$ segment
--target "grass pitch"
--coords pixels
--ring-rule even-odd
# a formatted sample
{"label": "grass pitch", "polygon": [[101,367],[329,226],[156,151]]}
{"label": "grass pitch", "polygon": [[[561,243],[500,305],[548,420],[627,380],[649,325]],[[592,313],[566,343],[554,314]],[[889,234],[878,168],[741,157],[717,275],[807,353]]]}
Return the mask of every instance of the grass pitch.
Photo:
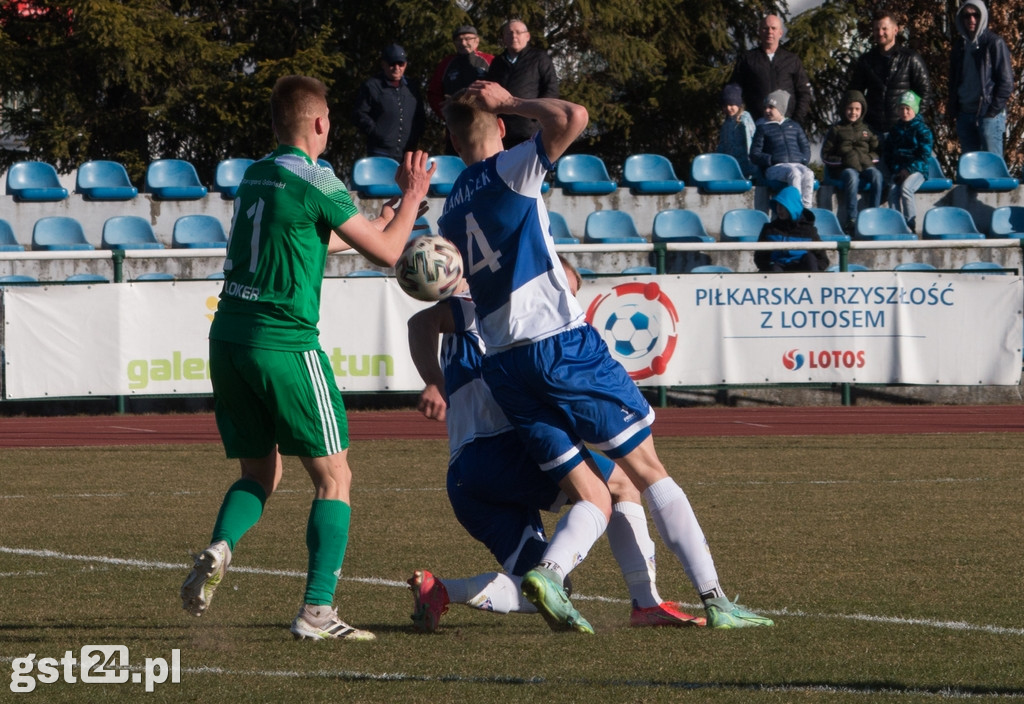
{"label": "grass pitch", "polygon": [[[1024,515],[1023,438],[1015,434],[777,438],[658,438],[659,453],[695,505],[727,592],[777,620],[775,628],[735,631],[630,629],[626,588],[603,540],[573,575],[580,609],[597,630],[596,637],[550,632],[539,616],[488,614],[453,604],[438,634],[420,635],[410,629],[411,598],[404,582],[419,566],[452,578],[495,569],[490,556],[457,526],[443,490],[447,446],[441,441],[362,441],[350,451],[354,473],[352,534],[337,601],[342,618],[379,636],[373,643],[293,642],[287,628],[301,601],[305,566],[305,522],[312,491],[300,464],[287,460],[284,479],[260,523],[239,543],[231,569],[207,614],[197,620],[182,612],[177,592],[190,566],[189,554],[205,547],[223,493],[238,471],[216,446],[4,450],[0,460],[0,699],[57,702],[213,701],[492,702],[697,702],[934,701],[950,698],[1024,700]],[[180,651],[181,682],[157,684],[149,695],[140,684],[37,683],[33,694],[10,691],[13,662],[30,654],[57,659],[88,644],[127,645],[133,667]],[[655,537],[659,547],[659,587],[663,597],[696,606],[697,597],[677,562]]]}

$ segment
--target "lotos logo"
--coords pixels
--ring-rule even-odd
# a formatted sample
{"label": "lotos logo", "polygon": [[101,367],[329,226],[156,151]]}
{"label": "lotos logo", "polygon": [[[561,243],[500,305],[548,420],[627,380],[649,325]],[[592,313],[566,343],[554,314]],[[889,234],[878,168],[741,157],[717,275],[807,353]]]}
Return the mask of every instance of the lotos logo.
{"label": "lotos logo", "polygon": [[786,369],[793,371],[798,370],[804,365],[805,359],[802,353],[801,355],[798,350],[793,349],[788,351],[783,355],[782,362]]}
{"label": "lotos logo", "polygon": [[782,363],[787,370],[794,371],[800,369],[807,362],[808,369],[846,369],[863,368],[866,364],[866,352],[862,350],[812,350],[807,352],[806,360],[804,354],[795,349],[792,349],[783,354]]}
{"label": "lotos logo", "polygon": [[679,317],[673,302],[657,283],[634,282],[615,286],[610,294],[598,296],[588,306],[586,320],[598,330],[616,358],[626,369],[632,379],[636,381],[663,374],[675,350],[678,338],[677,327]]}

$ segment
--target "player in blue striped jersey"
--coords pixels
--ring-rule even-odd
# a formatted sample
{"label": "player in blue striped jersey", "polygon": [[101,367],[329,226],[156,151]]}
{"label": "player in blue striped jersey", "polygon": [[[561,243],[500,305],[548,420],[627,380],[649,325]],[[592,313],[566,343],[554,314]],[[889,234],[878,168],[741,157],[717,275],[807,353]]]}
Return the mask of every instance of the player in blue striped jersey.
{"label": "player in blue striped jersey", "polygon": [[[612,511],[609,489],[582,453],[586,442],[615,460],[643,495],[660,534],[683,565],[702,597],[710,626],[719,628],[769,625],[773,622],[731,602],[725,595],[699,523],[686,496],[658,459],[650,429],[655,413],[620,364],[613,359],[598,333],[585,323],[583,311],[570,292],[564,271],[558,265],[540,189],[546,173],[588,125],[587,111],[582,106],[558,99],[519,99],[494,83],[479,80],[447,103],[444,116],[455,148],[467,165],[455,183],[438,222],[440,232],[460,249],[486,352],[483,366],[484,378],[509,421],[519,430],[533,459],[574,502],[538,565],[523,577],[523,594],[538,607],[553,628],[593,632],[563,591],[563,579],[606,529]],[[505,128],[497,114],[514,114],[537,120],[541,130],[528,141],[503,152],[501,139]]]}

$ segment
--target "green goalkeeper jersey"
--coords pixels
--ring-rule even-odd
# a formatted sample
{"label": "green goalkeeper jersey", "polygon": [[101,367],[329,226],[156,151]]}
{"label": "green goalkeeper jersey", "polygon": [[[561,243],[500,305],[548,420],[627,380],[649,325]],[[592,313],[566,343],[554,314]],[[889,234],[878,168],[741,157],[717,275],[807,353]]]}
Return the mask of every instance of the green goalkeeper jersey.
{"label": "green goalkeeper jersey", "polygon": [[225,281],[210,332],[210,338],[258,348],[289,351],[319,350],[318,329],[321,288],[331,232],[358,212],[346,188],[330,168],[322,168],[298,148],[282,145],[271,154],[251,165],[246,171],[237,191],[225,263]]}

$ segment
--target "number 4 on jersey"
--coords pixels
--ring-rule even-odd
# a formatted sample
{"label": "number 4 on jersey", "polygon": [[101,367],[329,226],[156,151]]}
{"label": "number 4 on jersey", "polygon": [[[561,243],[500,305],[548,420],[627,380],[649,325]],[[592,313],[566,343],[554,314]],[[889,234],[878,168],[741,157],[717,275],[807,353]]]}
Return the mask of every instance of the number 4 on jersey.
{"label": "number 4 on jersey", "polygon": [[[489,268],[492,273],[497,271],[501,268],[499,260],[501,256],[501,250],[494,251],[492,250],[474,216],[470,213],[466,218],[466,230],[469,240],[466,250],[470,261],[466,262],[469,274],[475,274],[485,266]],[[478,250],[481,258],[475,258]]]}

